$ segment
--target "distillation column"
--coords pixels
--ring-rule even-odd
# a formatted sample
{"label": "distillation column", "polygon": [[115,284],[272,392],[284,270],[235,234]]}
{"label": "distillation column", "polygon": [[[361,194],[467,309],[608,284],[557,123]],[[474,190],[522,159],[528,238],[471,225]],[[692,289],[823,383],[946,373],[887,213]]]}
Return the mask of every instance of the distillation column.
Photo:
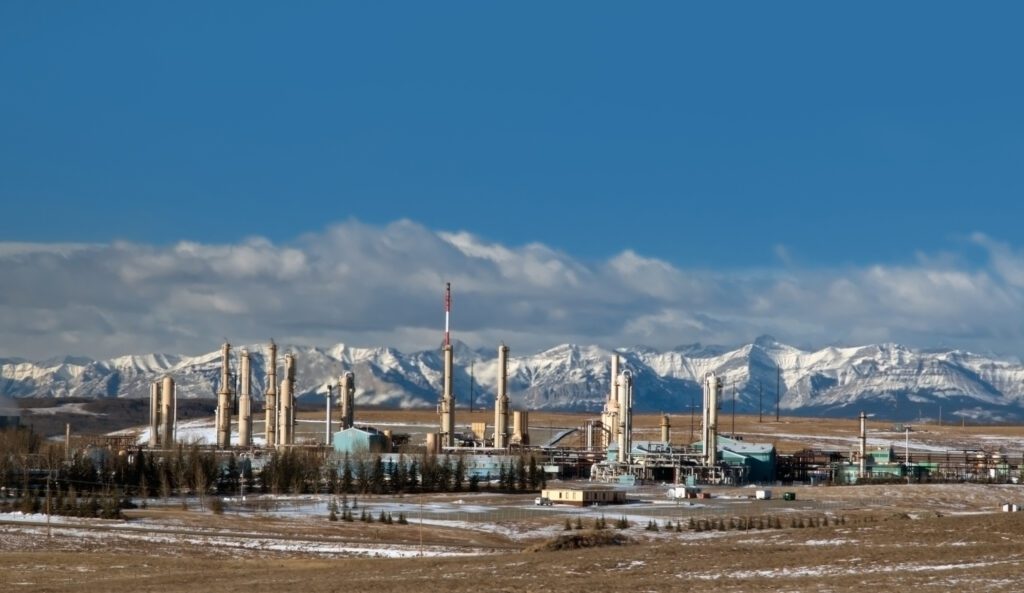
{"label": "distillation column", "polygon": [[498,382],[495,413],[494,448],[506,448],[509,444],[509,399],[507,393],[508,361],[509,349],[507,345],[502,344],[498,350]]}
{"label": "distillation column", "polygon": [[267,447],[272,447],[276,445],[277,441],[277,432],[276,428],[278,403],[277,392],[277,346],[272,340],[269,346],[269,359],[267,363],[267,378],[265,396],[265,438]]}
{"label": "distillation column", "polygon": [[163,426],[160,435],[161,439],[160,443],[162,448],[171,448],[174,444],[175,435],[174,416],[175,398],[176,396],[174,379],[169,375],[165,375],[162,380],[162,385],[160,389],[161,402],[160,411],[160,418]]}
{"label": "distillation column", "polygon": [[618,461],[626,463],[631,463],[632,402],[633,396],[633,376],[628,370],[621,372],[616,381],[616,389],[618,397],[619,418],[618,439],[619,456]]}
{"label": "distillation column", "polygon": [[618,441],[618,418],[619,410],[617,390],[617,380],[619,373],[619,357],[617,353],[613,353],[611,359],[611,372],[609,384],[610,385],[608,397],[602,415],[602,441],[605,449]]}
{"label": "distillation column", "polygon": [[160,409],[161,405],[160,394],[160,381],[154,381],[151,385],[150,397],[149,448],[155,448],[159,447],[160,439],[159,440],[160,430]]}
{"label": "distillation column", "polygon": [[216,440],[218,448],[225,449],[230,447],[231,402],[233,393],[231,387],[230,352],[231,346],[226,341],[222,346],[222,363],[221,384],[218,393],[218,400],[216,420]]}
{"label": "distillation column", "polygon": [[661,425],[661,441],[667,444],[670,442],[670,420],[668,414],[664,414],[662,418]]}
{"label": "distillation column", "polygon": [[294,445],[294,415],[295,357],[290,353],[285,355],[285,372],[280,388],[280,401],[277,428],[279,445]]}
{"label": "distillation column", "polygon": [[722,386],[721,380],[712,372],[706,376],[704,388],[705,394],[704,407],[703,446],[705,465],[711,467],[717,465],[717,433],[718,411],[718,393]]}
{"label": "distillation column", "polygon": [[350,371],[343,374],[339,382],[339,395],[341,411],[341,428],[342,430],[354,427],[354,395],[355,387],[354,374]]}
{"label": "distillation column", "polygon": [[250,356],[248,350],[243,348],[240,354],[240,387],[239,400],[238,445],[242,447],[250,447],[252,444],[252,424],[251,401],[251,375]]}

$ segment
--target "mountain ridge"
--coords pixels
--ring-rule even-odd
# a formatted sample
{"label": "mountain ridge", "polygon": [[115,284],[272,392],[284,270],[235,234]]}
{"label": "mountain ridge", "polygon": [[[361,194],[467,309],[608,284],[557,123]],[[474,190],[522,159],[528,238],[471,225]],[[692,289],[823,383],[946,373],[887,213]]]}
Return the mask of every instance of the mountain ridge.
{"label": "mountain ridge", "polygon": [[[701,405],[700,378],[713,371],[724,380],[723,413],[731,412],[734,397],[737,412],[774,415],[777,395],[779,412],[797,415],[854,415],[862,410],[891,419],[960,419],[1013,422],[1024,418],[1024,363],[958,350],[919,350],[892,343],[804,350],[764,336],[738,347],[693,344],[662,350],[641,346],[618,348],[622,367],[633,371],[637,411],[687,414]],[[215,398],[220,382],[219,349],[194,356],[160,353],[126,355],[103,360],[66,356],[38,362],[14,358],[0,359],[0,397],[148,397],[150,382],[168,373],[174,376],[181,398]],[[356,405],[433,407],[442,388],[441,352],[428,350],[406,353],[389,346],[355,347],[340,343],[325,347],[279,344],[279,360],[289,351],[296,355],[298,395],[304,399],[322,398],[341,373],[350,370],[356,374]],[[509,392],[513,407],[521,409],[597,412],[602,407],[609,387],[609,360],[613,350],[594,345],[558,344],[540,352],[509,357]],[[458,408],[467,407],[472,372],[474,408],[492,407],[497,380],[497,354],[456,342],[455,387]],[[265,344],[249,344],[255,400],[262,401],[265,383]],[[240,347],[232,350],[234,368]]]}

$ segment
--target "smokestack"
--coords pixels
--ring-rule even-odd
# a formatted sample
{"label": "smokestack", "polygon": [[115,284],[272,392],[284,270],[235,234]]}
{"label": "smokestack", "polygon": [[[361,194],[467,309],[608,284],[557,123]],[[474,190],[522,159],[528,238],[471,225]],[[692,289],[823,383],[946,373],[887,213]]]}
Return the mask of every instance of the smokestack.
{"label": "smokestack", "polygon": [[217,446],[222,449],[230,448],[230,431],[232,390],[231,385],[230,352],[231,346],[226,341],[222,346],[222,362],[221,385],[218,394],[218,400],[216,422],[216,434]]}
{"label": "smokestack", "polygon": [[632,404],[633,388],[633,380],[632,375],[628,370],[620,373],[616,381],[616,389],[618,397],[619,419],[618,439],[619,457],[620,462],[629,463],[631,459]]}
{"label": "smokestack", "polygon": [[661,427],[661,440],[666,444],[670,442],[670,420],[668,414],[664,414],[662,418]]}
{"label": "smokestack", "polygon": [[507,386],[508,364],[509,347],[503,344],[498,348],[498,383],[495,416],[494,447],[499,448],[504,448],[508,446],[509,430],[509,399],[507,393]]}
{"label": "smokestack", "polygon": [[240,356],[240,382],[241,380],[239,399],[239,446],[244,447],[250,447],[252,443],[252,424],[251,401],[251,376],[250,357],[247,349],[242,349]]}
{"label": "smokestack", "polygon": [[446,282],[445,301],[445,329],[444,346],[450,346],[450,322],[451,300],[451,282]]}
{"label": "smokestack", "polygon": [[277,393],[277,348],[272,339],[269,346],[269,360],[267,364],[267,377],[265,397],[265,431],[266,447],[272,447],[276,445],[277,433],[276,427],[278,402]]}
{"label": "smokestack", "polygon": [[160,392],[160,381],[154,381],[151,385],[150,396],[150,400],[149,447],[154,449],[159,447],[160,441],[160,409],[161,405]]}
{"label": "smokestack", "polygon": [[174,381],[170,375],[165,375],[162,380],[162,385],[160,389],[161,400],[160,413],[160,418],[163,424],[162,430],[160,432],[160,446],[165,449],[171,448],[174,444],[175,438],[175,431],[173,410],[176,406],[175,395],[176,397]]}
{"label": "smokestack", "polygon": [[339,381],[339,396],[341,408],[341,417],[342,429],[347,429],[354,426],[354,393],[355,387],[354,374],[350,371],[343,374]]}
{"label": "smokestack", "polygon": [[443,392],[439,406],[440,424],[440,447],[453,447],[455,443],[454,438],[454,415],[455,399],[452,388],[453,378],[453,352],[450,340],[451,283],[447,282],[445,292],[445,332],[443,350],[444,364],[443,373],[444,377]]}

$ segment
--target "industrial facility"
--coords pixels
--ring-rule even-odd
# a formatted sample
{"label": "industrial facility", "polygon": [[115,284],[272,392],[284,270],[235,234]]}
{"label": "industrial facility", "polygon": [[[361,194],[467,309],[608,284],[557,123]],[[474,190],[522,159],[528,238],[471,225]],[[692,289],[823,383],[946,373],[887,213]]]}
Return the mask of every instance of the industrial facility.
{"label": "industrial facility", "polygon": [[[378,456],[390,467],[407,464],[413,454],[434,456],[459,467],[478,480],[491,481],[526,456],[534,459],[546,477],[581,478],[611,486],[627,486],[653,482],[694,485],[736,485],[782,481],[853,483],[858,481],[931,476],[981,476],[993,480],[1020,474],[1020,467],[997,455],[926,455],[912,461],[908,447],[902,459],[893,447],[867,449],[866,416],[861,414],[859,446],[855,451],[803,451],[793,455],[779,455],[772,443],[753,443],[736,434],[722,434],[719,419],[723,381],[711,371],[703,377],[699,440],[672,439],[670,414],[661,414],[659,439],[639,438],[634,428],[635,376],[616,352],[608,363],[609,390],[599,416],[584,419],[579,426],[552,435],[544,442],[531,442],[529,409],[511,410],[508,383],[510,347],[499,344],[493,423],[473,422],[462,431],[457,423],[453,344],[451,338],[452,291],[450,282],[444,289],[444,333],[441,347],[443,384],[438,396],[436,429],[413,435],[356,423],[357,376],[354,369],[338,369],[337,382],[326,387],[322,438],[311,438],[308,431],[296,438],[296,355],[287,352],[279,369],[277,346],[271,339],[265,350],[266,380],[263,396],[262,432],[252,418],[259,398],[254,394],[249,350],[242,348],[234,362],[230,343],[221,346],[219,381],[216,388],[215,451],[236,452],[251,460],[269,450],[308,449],[337,463],[345,457],[367,453]],[[151,385],[148,448],[168,450],[177,444],[177,402],[174,377],[165,376]]]}

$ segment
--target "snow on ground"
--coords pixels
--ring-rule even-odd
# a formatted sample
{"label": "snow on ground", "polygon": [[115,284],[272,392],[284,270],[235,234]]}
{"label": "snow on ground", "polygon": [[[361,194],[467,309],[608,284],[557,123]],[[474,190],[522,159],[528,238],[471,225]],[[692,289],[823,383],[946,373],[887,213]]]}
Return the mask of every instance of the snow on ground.
{"label": "snow on ground", "polygon": [[[1017,560],[996,561],[950,564],[926,564],[916,563],[882,564],[865,566],[861,565],[845,567],[836,565],[820,565],[801,567],[738,571],[729,573],[729,577],[733,579],[770,578],[830,577],[839,576],[857,576],[869,573],[896,573],[965,570],[1008,564],[1017,564]],[[682,579],[717,580],[723,576],[720,572],[686,572],[675,575]]]}
{"label": "snow on ground", "polygon": [[93,416],[100,416],[105,415],[83,409],[86,403],[66,403],[61,405],[49,407],[29,408],[22,410],[34,415],[54,415],[63,413],[70,414],[75,414]]}
{"label": "snow on ground", "polygon": [[[833,449],[839,447],[853,449],[859,447],[859,436],[830,436],[794,433],[765,433],[746,433],[752,436],[762,437],[768,439],[785,439],[803,442],[810,448]],[[866,440],[868,447],[875,448],[892,446],[901,449],[907,444],[904,433],[892,433],[892,438],[883,438],[869,436]],[[945,446],[938,446],[919,441],[916,436],[909,441],[911,451],[937,452],[958,451],[961,449],[951,449]],[[747,439],[753,441],[756,439]]]}
{"label": "snow on ground", "polygon": [[[28,514],[20,512],[14,512],[0,513],[0,521],[14,522],[43,523],[47,523],[47,515],[43,513]],[[56,515],[50,515],[50,523],[75,523],[74,518]]]}
{"label": "snow on ground", "polygon": [[[235,550],[289,552],[333,556],[356,556],[390,558],[457,556],[471,556],[483,554],[482,550],[469,552],[441,546],[420,546],[389,544],[353,544],[342,542],[318,541],[301,541],[261,534],[250,538],[239,534],[214,535],[208,534],[134,532],[130,530],[105,530],[99,531],[64,525],[54,525],[51,530],[56,537],[108,544],[114,539],[135,543],[150,543],[212,547]],[[45,537],[46,527],[12,527],[22,532]],[[10,528],[0,527],[0,534]]]}
{"label": "snow on ground", "polygon": [[[176,432],[176,438],[179,443],[209,445],[216,443],[216,428],[213,419],[200,419],[180,422],[179,421]],[[111,435],[128,434],[137,434],[136,443],[140,445],[148,445],[150,432],[149,426],[127,429],[110,433]],[[252,438],[254,446],[266,446],[265,436],[259,436],[254,434]],[[231,437],[231,444],[237,446],[239,437],[237,430],[232,430]]]}

